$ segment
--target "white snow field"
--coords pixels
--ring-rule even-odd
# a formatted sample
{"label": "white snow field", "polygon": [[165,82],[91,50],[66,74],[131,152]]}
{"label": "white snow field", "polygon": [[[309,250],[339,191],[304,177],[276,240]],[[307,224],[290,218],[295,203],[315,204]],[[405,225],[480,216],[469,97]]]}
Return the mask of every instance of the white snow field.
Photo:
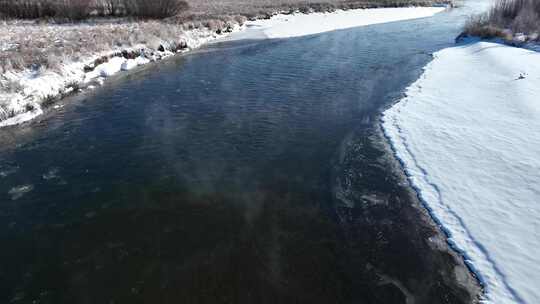
{"label": "white snow field", "polygon": [[432,215],[449,236],[449,242],[465,256],[466,261],[477,274],[486,287],[485,303],[509,304],[520,303],[536,304],[540,302],[540,53],[489,42],[476,42],[442,50],[434,54],[435,59],[426,67],[423,76],[407,89],[406,97],[383,114],[382,125],[415,188]]}
{"label": "white snow field", "polygon": [[432,16],[445,10],[445,7],[404,7],[402,8],[392,8],[358,9],[345,11],[341,10],[329,13],[319,13],[287,15],[281,14],[275,16],[270,19],[245,22],[248,30],[231,35],[231,39],[260,38],[287,38],[311,35],[326,32],[362,26],[428,17]]}

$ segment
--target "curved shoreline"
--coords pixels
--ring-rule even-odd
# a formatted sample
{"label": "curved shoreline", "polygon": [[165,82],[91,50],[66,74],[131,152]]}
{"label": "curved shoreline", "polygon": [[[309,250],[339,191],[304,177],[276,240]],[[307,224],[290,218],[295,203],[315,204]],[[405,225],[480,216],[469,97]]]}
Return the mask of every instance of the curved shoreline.
{"label": "curved shoreline", "polygon": [[[486,282],[481,273],[471,262],[470,257],[465,250],[457,246],[455,242],[451,241],[452,237],[452,233],[450,229],[444,225],[443,221],[436,215],[433,209],[427,201],[423,197],[421,193],[421,188],[415,185],[411,178],[412,176],[407,169],[407,165],[403,159],[398,156],[398,151],[394,142],[388,132],[387,127],[384,127],[383,113],[377,122],[380,129],[380,135],[384,140],[386,142],[388,151],[399,165],[399,173],[403,174],[411,191],[414,192],[420,206],[427,212],[427,216],[432,220],[436,227],[437,231],[443,235],[446,243],[452,252],[460,257],[464,264],[475,279],[476,279],[481,291],[481,297],[485,297]],[[390,108],[403,101],[401,100],[390,106]],[[481,301],[486,299],[480,298]]]}
{"label": "curved shoreline", "polygon": [[[483,289],[460,255],[449,246],[445,235],[424,207],[415,190],[411,185],[383,132],[382,127],[376,118],[369,125],[361,127],[345,139],[338,154],[340,159],[335,165],[334,182],[337,185],[334,190],[335,210],[349,242],[353,244],[360,243],[371,236],[381,234],[394,241],[387,244],[375,254],[381,260],[391,264],[393,257],[392,252],[400,252],[401,259],[408,260],[415,256],[422,260],[422,266],[430,270],[422,273],[417,282],[411,281],[409,275],[383,263],[379,263],[377,259],[369,262],[370,267],[382,281],[395,286],[401,291],[409,303],[422,303],[426,300],[424,292],[438,284],[449,294],[460,295],[454,299],[455,303],[480,303]],[[346,174],[352,166],[362,173],[352,175]],[[386,192],[381,193],[377,187],[382,183],[389,187]],[[350,185],[363,185],[359,189]],[[373,159],[373,153],[380,156]]]}
{"label": "curved shoreline", "polygon": [[[410,182],[433,219],[446,235],[449,245],[462,256],[483,286],[487,303],[528,303],[536,297],[534,288],[528,287],[527,281],[535,281],[538,259],[528,253],[535,249],[535,222],[538,218],[537,208],[530,204],[539,198],[534,186],[540,177],[534,171],[539,166],[533,156],[538,149],[533,144],[540,129],[534,119],[538,112],[535,97],[534,80],[537,76],[537,65],[534,61],[539,54],[531,51],[483,41],[473,41],[439,51],[435,55],[435,59],[424,68],[424,74],[407,89],[407,96],[385,111],[381,120],[381,125],[397,159],[401,162]],[[524,272],[529,279],[521,280]]]}

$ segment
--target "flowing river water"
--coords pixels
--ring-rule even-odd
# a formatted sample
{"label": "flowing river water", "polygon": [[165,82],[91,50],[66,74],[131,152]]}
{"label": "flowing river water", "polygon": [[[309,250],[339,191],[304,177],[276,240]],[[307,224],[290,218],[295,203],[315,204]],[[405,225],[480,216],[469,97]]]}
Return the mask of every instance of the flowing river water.
{"label": "flowing river water", "polygon": [[356,28],[294,39],[233,41],[213,44],[197,52],[133,71],[110,80],[103,87],[62,100],[63,107],[51,110],[36,121],[0,131],[0,303],[470,303],[478,296],[479,287],[459,256],[448,249],[443,236],[420,205],[388,147],[377,122],[382,111],[402,96],[405,88],[420,76],[433,51],[452,45],[471,9],[469,5],[430,18]]}

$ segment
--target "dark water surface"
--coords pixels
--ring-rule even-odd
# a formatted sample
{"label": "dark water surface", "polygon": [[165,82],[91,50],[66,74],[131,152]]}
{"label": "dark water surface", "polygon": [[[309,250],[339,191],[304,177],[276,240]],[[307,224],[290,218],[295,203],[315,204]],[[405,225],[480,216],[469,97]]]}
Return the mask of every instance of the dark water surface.
{"label": "dark water surface", "polygon": [[468,303],[475,295],[474,279],[466,272],[460,259],[450,252],[421,209],[381,138],[376,122],[381,111],[402,95],[405,87],[420,76],[422,67],[432,59],[429,53],[451,45],[463,22],[466,9],[460,9],[431,18],[351,29],[307,37],[284,40],[230,42],[213,45],[197,53],[177,58],[120,76],[95,91],[63,100],[64,108],[52,111],[39,120],[19,127],[0,130],[0,303]]}

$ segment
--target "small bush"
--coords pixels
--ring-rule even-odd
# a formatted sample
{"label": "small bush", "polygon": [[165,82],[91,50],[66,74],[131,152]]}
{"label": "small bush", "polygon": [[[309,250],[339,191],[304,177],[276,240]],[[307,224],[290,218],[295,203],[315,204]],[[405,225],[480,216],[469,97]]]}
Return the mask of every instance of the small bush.
{"label": "small bush", "polygon": [[81,20],[90,17],[92,14],[100,16],[130,16],[142,18],[160,19],[170,17],[188,9],[189,6],[187,2],[182,0],[0,0],[0,16],[4,16],[12,18],[28,19],[49,18],[75,20]]}
{"label": "small bush", "polygon": [[137,17],[144,18],[157,19],[161,19],[174,16],[178,14],[183,11],[186,11],[189,7],[188,2],[181,0],[124,0],[124,6],[127,15]]}
{"label": "small bush", "polygon": [[500,37],[506,39],[512,39],[511,33],[519,33],[532,34],[540,32],[540,0],[498,0],[489,12],[482,15],[471,18],[465,27],[465,33],[471,35],[487,38]]}
{"label": "small bush", "polygon": [[540,18],[539,13],[531,9],[521,9],[520,11],[513,20],[510,26],[515,32],[521,32],[528,33],[526,32],[536,31],[540,30]]}
{"label": "small bush", "polygon": [[65,18],[71,20],[80,20],[84,19],[88,17],[90,12],[90,5],[92,0],[61,0],[56,3],[57,11],[55,17]]}
{"label": "small bush", "polygon": [[119,16],[124,15],[126,11],[125,7],[124,0],[106,0],[102,2],[101,2],[96,5],[96,9],[98,13],[98,15],[103,16]]}
{"label": "small bush", "polygon": [[90,9],[91,0],[0,0],[0,14],[8,17],[26,19],[49,18],[63,18],[73,20],[80,20],[88,17]]}
{"label": "small bush", "polygon": [[496,26],[490,24],[489,20],[487,15],[482,15],[476,16],[470,18],[467,22],[465,26],[465,33],[469,35],[478,37],[483,38],[495,38],[493,37],[507,38],[505,32],[500,28]]}
{"label": "small bush", "polygon": [[51,17],[55,13],[50,1],[26,0],[0,0],[0,14],[8,17],[28,19],[33,18]]}

